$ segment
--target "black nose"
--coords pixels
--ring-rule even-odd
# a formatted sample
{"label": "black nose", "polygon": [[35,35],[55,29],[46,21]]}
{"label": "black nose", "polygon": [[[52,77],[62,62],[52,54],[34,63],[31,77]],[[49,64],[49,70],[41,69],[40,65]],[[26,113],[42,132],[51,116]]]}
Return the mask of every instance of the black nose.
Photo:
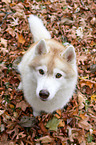
{"label": "black nose", "polygon": [[50,94],[47,90],[41,90],[39,93],[40,99],[44,101],[46,101]]}

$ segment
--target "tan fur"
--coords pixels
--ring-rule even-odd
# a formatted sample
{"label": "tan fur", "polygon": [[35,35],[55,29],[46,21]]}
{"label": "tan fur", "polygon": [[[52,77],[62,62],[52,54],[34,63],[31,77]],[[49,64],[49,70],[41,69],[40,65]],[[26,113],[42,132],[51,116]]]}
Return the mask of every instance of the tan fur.
{"label": "tan fur", "polygon": [[[67,48],[63,46],[63,45],[56,41],[52,39],[48,40],[45,40],[47,45],[48,51],[48,53],[47,54],[43,54],[39,56],[37,56],[33,59],[29,65],[31,67],[35,68],[42,65],[46,65],[48,69],[48,75],[51,75],[53,73],[53,69],[56,68],[58,68],[65,72],[67,75],[67,76],[72,75],[72,77],[75,73],[70,64],[65,60],[64,59],[61,54],[62,54],[62,52]],[[30,47],[28,51],[34,47],[34,45],[38,44],[36,43]]]}

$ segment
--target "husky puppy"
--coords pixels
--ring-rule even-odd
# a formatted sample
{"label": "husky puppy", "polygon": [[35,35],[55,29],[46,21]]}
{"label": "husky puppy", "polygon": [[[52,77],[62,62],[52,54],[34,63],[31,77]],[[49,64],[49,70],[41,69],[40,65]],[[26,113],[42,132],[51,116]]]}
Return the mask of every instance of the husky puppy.
{"label": "husky puppy", "polygon": [[30,47],[23,57],[22,60],[18,66],[18,69],[21,75],[21,82],[18,89],[22,89],[24,93],[25,98],[27,101],[32,107],[34,116],[35,116],[39,115],[41,111],[44,111],[48,113],[64,107],[71,97],[74,91],[76,85],[77,79],[76,55],[76,54],[73,46],[68,44],[63,45],[55,40],[51,39],[51,35],[50,34],[45,27],[42,22],[41,19],[36,16],[32,15],[30,15],[28,19],[31,31],[33,36],[34,42]]}

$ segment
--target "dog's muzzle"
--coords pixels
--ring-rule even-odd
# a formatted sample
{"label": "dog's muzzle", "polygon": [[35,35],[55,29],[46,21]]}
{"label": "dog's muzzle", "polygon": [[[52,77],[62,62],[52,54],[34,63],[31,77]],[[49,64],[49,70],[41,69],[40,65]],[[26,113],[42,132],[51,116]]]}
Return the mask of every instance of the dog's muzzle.
{"label": "dog's muzzle", "polygon": [[47,101],[48,96],[49,98],[50,93],[46,90],[41,90],[39,93],[40,99],[43,101]]}

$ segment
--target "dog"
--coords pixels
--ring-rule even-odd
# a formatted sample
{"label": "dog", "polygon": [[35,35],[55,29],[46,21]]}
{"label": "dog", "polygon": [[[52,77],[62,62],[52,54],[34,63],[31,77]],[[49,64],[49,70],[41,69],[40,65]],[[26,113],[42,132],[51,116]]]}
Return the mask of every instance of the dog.
{"label": "dog", "polygon": [[30,29],[31,30],[34,42],[27,51],[24,55],[21,61],[18,66],[18,69],[21,75],[21,81],[18,88],[23,90],[26,101],[32,106],[33,110],[33,115],[36,116],[40,115],[40,112],[43,111],[47,113],[51,113],[56,110],[58,109],[62,109],[68,102],[70,98],[71,98],[76,86],[77,80],[77,75],[76,56],[74,47],[70,44],[69,43],[65,43],[64,45],[51,38],[51,36],[47,29],[45,27],[41,19],[38,17],[34,15],[30,15],[28,19],[29,23]]}

